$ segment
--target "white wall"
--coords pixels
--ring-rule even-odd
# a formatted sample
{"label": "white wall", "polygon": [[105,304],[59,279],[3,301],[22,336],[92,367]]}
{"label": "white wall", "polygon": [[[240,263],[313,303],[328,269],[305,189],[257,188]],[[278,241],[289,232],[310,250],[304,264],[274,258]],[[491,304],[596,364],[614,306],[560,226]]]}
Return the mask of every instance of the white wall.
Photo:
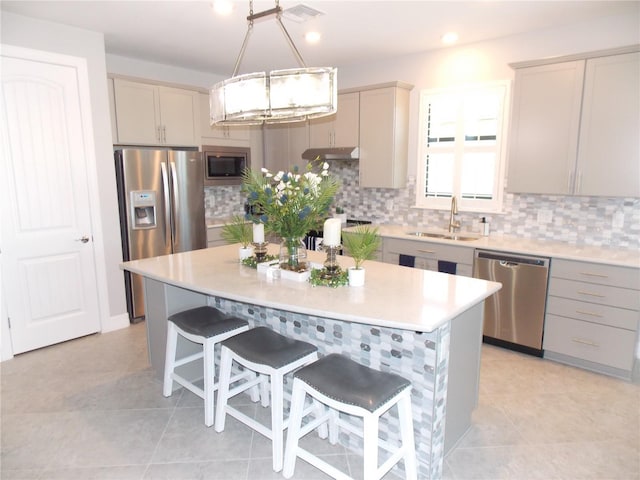
{"label": "white wall", "polygon": [[98,218],[94,218],[98,231],[102,233],[100,238],[94,238],[97,258],[96,263],[99,287],[101,319],[103,331],[129,326],[124,290],[123,274],[118,265],[122,260],[114,163],[112,149],[110,116],[108,100],[104,40],[102,34],[3,12],[1,20],[0,43],[82,57],[87,60],[89,80],[96,162],[95,168],[98,191],[98,204],[95,209]]}

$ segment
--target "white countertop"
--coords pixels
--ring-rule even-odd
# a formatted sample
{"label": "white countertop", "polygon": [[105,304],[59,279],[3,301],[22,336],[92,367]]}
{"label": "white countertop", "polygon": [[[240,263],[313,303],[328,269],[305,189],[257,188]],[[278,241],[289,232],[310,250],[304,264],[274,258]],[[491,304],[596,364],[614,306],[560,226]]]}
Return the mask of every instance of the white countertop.
{"label": "white countertop", "polygon": [[[477,240],[463,241],[416,236],[407,234],[407,232],[423,231],[428,232],[445,233],[447,232],[413,226],[388,225],[376,225],[379,229],[379,234],[383,237],[388,237],[453,245],[470,248],[486,249],[498,251],[583,261],[630,267],[640,268],[640,251],[636,250],[606,247],[586,246],[578,246],[563,242],[543,241],[491,234],[488,238],[480,236]],[[470,236],[478,236],[478,233],[469,233]],[[461,236],[467,232],[459,232]]]}
{"label": "white countertop", "polygon": [[[365,262],[366,282],[363,287],[314,287],[309,283],[282,279],[268,280],[265,274],[240,264],[238,260],[238,244],[126,262],[120,266],[124,269],[166,283],[205,294],[293,312],[379,326],[427,332],[431,332],[500,289],[499,283],[370,261]],[[309,251],[309,260],[322,264],[325,259],[324,253]],[[338,257],[340,264],[345,268],[353,265],[352,258]],[[271,244],[268,252],[275,255],[279,246]]]}

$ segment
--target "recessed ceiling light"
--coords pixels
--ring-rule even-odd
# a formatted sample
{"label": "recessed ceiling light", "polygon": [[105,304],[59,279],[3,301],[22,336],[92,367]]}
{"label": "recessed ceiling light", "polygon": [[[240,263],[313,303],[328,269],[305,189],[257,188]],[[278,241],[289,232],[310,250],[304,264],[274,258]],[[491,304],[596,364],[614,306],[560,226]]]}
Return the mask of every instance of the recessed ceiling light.
{"label": "recessed ceiling light", "polygon": [[215,0],[212,5],[214,12],[217,14],[225,16],[231,14],[233,10],[233,3],[229,0]]}
{"label": "recessed ceiling light", "polygon": [[442,43],[445,44],[449,45],[454,43],[457,42],[458,38],[458,34],[455,32],[446,32],[441,38]]}
{"label": "recessed ceiling light", "polygon": [[310,31],[305,34],[305,40],[309,43],[315,43],[319,42],[321,38],[321,34],[318,32],[314,31]]}

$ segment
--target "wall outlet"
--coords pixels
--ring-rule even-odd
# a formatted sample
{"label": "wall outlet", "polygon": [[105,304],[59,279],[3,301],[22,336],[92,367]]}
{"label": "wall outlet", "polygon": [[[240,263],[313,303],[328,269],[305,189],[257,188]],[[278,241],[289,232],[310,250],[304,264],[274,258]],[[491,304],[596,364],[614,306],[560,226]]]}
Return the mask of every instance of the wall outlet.
{"label": "wall outlet", "polygon": [[551,210],[545,209],[540,209],[537,213],[537,222],[540,224],[548,224],[552,223],[553,219],[553,214]]}
{"label": "wall outlet", "polygon": [[616,229],[620,229],[624,228],[624,214],[622,211],[618,210],[613,214],[612,221],[612,228]]}
{"label": "wall outlet", "polygon": [[385,207],[387,211],[389,211],[393,210],[394,206],[394,201],[391,199],[389,199],[385,201]]}

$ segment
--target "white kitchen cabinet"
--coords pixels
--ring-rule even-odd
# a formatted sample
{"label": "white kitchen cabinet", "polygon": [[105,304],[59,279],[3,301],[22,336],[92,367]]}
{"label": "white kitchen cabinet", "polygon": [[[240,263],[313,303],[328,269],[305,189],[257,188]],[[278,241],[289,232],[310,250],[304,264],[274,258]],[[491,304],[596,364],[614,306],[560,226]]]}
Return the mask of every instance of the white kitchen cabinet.
{"label": "white kitchen cabinet", "polygon": [[581,195],[635,197],[640,197],[640,52],[596,58],[587,60],[584,87],[577,167],[578,174],[575,192]]}
{"label": "white kitchen cabinet", "polygon": [[572,195],[615,196],[640,197],[640,149],[637,133],[640,129],[640,52],[631,52],[539,65],[516,67],[510,139],[507,189],[511,192]]}
{"label": "white kitchen cabinet", "polygon": [[210,125],[210,119],[209,94],[199,93],[199,124],[201,140],[202,145],[240,146],[244,147],[249,145],[251,133],[251,127],[247,125],[236,125],[214,126]]}
{"label": "white kitchen cabinet", "polygon": [[118,143],[117,134],[117,128],[115,108],[115,97],[113,79],[108,77],[107,81],[108,89],[109,104],[111,125],[112,142],[114,145]]}
{"label": "white kitchen cabinet", "polygon": [[640,273],[639,269],[584,262],[552,259],[543,344],[545,358],[629,379],[633,367],[635,346],[640,315]]}
{"label": "white kitchen cabinet", "polygon": [[115,107],[118,144],[151,145],[191,146],[199,146],[200,139],[197,133],[197,124],[199,112],[198,97],[198,92],[189,90],[138,82],[115,78],[114,83]]}
{"label": "white kitchen cabinet", "polygon": [[359,92],[352,92],[339,94],[337,102],[337,112],[333,115],[316,119],[310,120],[309,125],[309,148],[337,147],[357,147],[359,143]]}
{"label": "white kitchen cabinet", "polygon": [[398,265],[401,254],[415,257],[415,268],[434,271],[439,271],[439,261],[444,261],[456,263],[456,274],[464,276],[472,277],[473,273],[473,266],[474,248],[417,240],[406,240],[387,237],[383,243],[383,262]]}
{"label": "white kitchen cabinet", "polygon": [[407,166],[409,109],[410,91],[414,86],[399,82],[386,85],[368,88],[360,91],[360,119],[359,136],[360,144],[359,167],[360,187],[401,188],[405,187]]}
{"label": "white kitchen cabinet", "polygon": [[263,130],[264,154],[264,166],[271,171],[290,171],[294,166],[298,166],[299,170],[303,172],[307,162],[302,159],[302,153],[309,148],[309,129],[308,122],[296,122],[292,123],[288,123],[264,125]]}
{"label": "white kitchen cabinet", "polygon": [[208,248],[226,245],[229,244],[222,237],[222,231],[224,227],[222,226],[211,226],[207,227],[207,246]]}

